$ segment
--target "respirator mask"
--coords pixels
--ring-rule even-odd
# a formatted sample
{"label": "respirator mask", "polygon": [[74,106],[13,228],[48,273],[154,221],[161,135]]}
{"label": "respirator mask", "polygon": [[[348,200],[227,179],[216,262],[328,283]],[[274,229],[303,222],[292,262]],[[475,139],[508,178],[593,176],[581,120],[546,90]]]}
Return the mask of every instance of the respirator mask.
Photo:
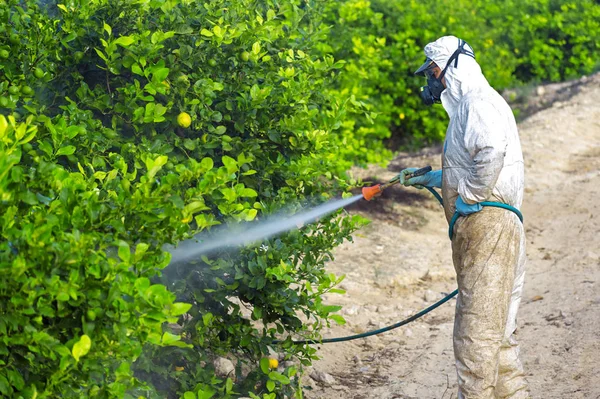
{"label": "respirator mask", "polygon": [[441,101],[441,95],[445,88],[442,82],[448,68],[454,60],[454,68],[457,68],[459,55],[464,54],[476,58],[473,52],[464,47],[468,44],[464,41],[459,39],[459,44],[457,50],[452,54],[441,73],[438,77],[435,77],[434,70],[433,70],[436,65],[434,61],[428,57],[425,62],[414,74],[424,76],[427,78],[427,85],[422,87],[421,86],[420,95],[424,104],[430,106]]}

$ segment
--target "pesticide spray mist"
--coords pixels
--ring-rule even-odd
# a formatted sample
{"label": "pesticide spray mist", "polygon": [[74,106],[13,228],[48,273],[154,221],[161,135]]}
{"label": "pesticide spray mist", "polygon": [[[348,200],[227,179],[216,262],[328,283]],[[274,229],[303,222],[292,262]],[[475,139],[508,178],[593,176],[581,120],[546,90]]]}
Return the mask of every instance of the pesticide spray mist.
{"label": "pesticide spray mist", "polygon": [[193,238],[180,243],[176,248],[170,247],[165,249],[172,254],[171,264],[191,263],[195,260],[199,260],[201,256],[223,248],[242,246],[267,239],[276,235],[298,228],[334,211],[349,205],[361,199],[363,195],[357,195],[350,198],[331,201],[302,212],[291,215],[283,215],[273,216],[256,223],[247,224],[247,226],[239,225],[223,229],[215,234],[205,238],[202,232]]}

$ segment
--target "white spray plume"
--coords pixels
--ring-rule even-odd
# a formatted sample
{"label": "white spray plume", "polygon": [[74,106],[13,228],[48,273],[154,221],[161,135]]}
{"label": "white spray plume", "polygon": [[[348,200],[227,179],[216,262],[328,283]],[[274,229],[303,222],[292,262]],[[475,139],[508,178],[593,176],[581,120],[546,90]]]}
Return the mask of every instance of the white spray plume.
{"label": "white spray plume", "polygon": [[172,254],[171,264],[197,260],[202,256],[220,248],[243,246],[270,238],[281,233],[296,229],[314,221],[318,218],[360,200],[363,196],[357,195],[350,198],[331,201],[302,212],[291,215],[281,215],[270,217],[262,221],[225,228],[210,236],[200,233],[193,238],[182,242],[176,247],[169,247],[165,249]]}

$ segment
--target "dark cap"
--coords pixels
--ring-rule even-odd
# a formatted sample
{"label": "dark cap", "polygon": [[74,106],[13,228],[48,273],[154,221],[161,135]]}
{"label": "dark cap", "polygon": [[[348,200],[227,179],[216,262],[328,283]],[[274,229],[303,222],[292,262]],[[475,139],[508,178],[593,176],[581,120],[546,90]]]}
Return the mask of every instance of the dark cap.
{"label": "dark cap", "polygon": [[423,65],[416,70],[414,74],[417,75],[424,76],[425,74],[424,72],[428,69],[432,68],[432,67],[436,66],[435,62],[431,59],[428,56],[423,64]]}

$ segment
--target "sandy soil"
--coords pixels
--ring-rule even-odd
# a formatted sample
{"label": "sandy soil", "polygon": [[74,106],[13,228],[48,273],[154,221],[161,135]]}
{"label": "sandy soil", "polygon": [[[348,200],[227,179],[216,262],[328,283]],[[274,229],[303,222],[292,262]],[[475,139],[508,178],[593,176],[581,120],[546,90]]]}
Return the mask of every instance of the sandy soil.
{"label": "sandy soil", "polygon": [[[526,191],[523,209],[528,243],[528,262],[525,290],[519,316],[518,336],[522,347],[522,356],[534,398],[600,398],[600,189],[600,74],[586,79],[571,98],[543,102],[552,106],[530,116],[519,125],[526,166]],[[348,294],[328,296],[328,303],[345,305],[342,313],[349,322],[344,326],[337,326],[325,332],[324,337],[344,336],[389,325],[422,309],[456,288],[446,221],[439,206],[427,191],[394,187],[374,202],[361,201],[351,212],[361,212],[374,221],[355,235],[354,243],[347,243],[335,250],[336,260],[329,265],[330,271],[347,276],[342,285]],[[306,399],[418,398],[456,399],[456,377],[453,363],[452,334],[455,299],[423,318],[409,325],[378,336],[344,343],[321,345],[319,353],[323,360],[316,361],[304,380]],[[392,177],[405,167],[427,165],[440,167],[440,148],[432,148],[417,154],[401,154],[385,169],[373,167],[359,173],[367,180],[383,181]],[[307,376],[314,370],[331,374],[336,381],[328,386]],[[546,91],[538,90],[537,94],[542,97]]]}

